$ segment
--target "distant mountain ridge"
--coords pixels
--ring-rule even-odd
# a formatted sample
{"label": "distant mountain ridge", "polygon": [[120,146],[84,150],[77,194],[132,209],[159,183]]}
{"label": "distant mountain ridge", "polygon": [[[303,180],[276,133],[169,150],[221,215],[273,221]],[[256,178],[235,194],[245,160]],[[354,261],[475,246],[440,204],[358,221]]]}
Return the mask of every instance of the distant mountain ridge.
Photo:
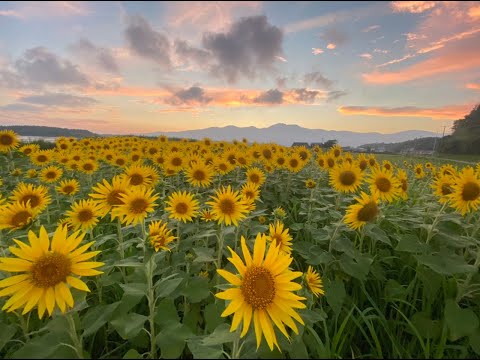
{"label": "distant mountain ridge", "polygon": [[11,130],[21,136],[28,136],[51,137],[73,137],[80,138],[101,136],[87,130],[77,129],[71,129],[54,127],[42,126],[20,125],[13,125],[11,126],[0,126],[0,130]]}
{"label": "distant mountain ridge", "polygon": [[148,136],[154,136],[165,135],[169,137],[200,139],[207,137],[216,141],[231,141],[235,139],[240,140],[244,138],[251,142],[265,143],[272,142],[286,146],[290,146],[295,142],[308,142],[306,143],[321,142],[336,139],[341,146],[346,146],[357,147],[365,144],[382,142],[387,143],[401,142],[424,137],[439,137],[439,135],[430,131],[414,130],[405,131],[389,134],[382,134],[377,132],[365,133],[360,133],[348,131],[332,131],[320,129],[309,129],[294,125],[281,124],[279,123],[266,128],[229,126],[223,127],[214,127],[203,129],[186,131],[170,132],[157,132],[144,134]]}

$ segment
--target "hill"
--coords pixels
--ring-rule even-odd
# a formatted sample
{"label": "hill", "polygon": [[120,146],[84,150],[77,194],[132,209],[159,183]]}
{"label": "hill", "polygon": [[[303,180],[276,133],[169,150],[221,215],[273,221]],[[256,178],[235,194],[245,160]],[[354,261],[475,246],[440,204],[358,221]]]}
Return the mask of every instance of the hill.
{"label": "hill", "polygon": [[21,125],[13,125],[11,126],[0,126],[0,130],[11,130],[21,136],[28,136],[51,137],[74,137],[78,138],[93,137],[100,136],[94,133],[87,130],[75,129],[60,128],[56,127]]}

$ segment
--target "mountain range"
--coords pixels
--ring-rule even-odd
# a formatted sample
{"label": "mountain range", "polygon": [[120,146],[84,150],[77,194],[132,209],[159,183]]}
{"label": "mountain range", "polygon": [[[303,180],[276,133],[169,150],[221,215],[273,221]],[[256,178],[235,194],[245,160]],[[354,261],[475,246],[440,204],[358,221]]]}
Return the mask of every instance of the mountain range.
{"label": "mountain range", "polygon": [[245,137],[249,142],[266,143],[272,142],[286,146],[290,146],[295,142],[303,142],[312,143],[325,142],[329,140],[337,140],[341,146],[357,147],[365,144],[382,142],[387,143],[401,142],[417,138],[428,137],[437,137],[441,136],[433,132],[417,130],[411,130],[388,134],[384,134],[376,132],[362,133],[347,131],[331,131],[320,129],[310,129],[301,127],[297,125],[276,124],[266,128],[226,126],[227,127],[212,127],[203,129],[195,130],[172,132],[158,132],[143,134],[147,136],[154,136],[165,135],[169,137],[182,138],[201,139],[206,137],[216,141],[223,141],[241,140]]}

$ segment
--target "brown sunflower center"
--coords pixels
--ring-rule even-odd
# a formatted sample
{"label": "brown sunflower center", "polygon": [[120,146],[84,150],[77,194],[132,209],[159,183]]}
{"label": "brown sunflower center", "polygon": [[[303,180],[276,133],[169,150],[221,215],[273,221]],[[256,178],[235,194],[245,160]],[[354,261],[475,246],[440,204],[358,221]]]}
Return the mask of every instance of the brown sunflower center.
{"label": "brown sunflower center", "polygon": [[278,157],[276,161],[278,165],[283,165],[285,162],[285,158],[281,157]]}
{"label": "brown sunflower center", "polygon": [[193,178],[198,181],[202,181],[206,179],[206,175],[204,171],[200,169],[193,171]]}
{"label": "brown sunflower center", "polygon": [[377,204],[374,202],[369,202],[360,209],[357,216],[358,221],[370,222],[371,221],[378,215],[379,210]]}
{"label": "brown sunflower center", "polygon": [[379,177],[375,182],[375,184],[378,190],[382,192],[389,192],[391,188],[391,184],[390,180],[384,177]]}
{"label": "brown sunflower center", "polygon": [[40,162],[46,162],[48,160],[46,156],[44,155],[41,155],[37,156],[37,161]]}
{"label": "brown sunflower center", "polygon": [[27,148],[23,150],[23,153],[26,155],[30,154],[32,151],[32,149],[31,148]]}
{"label": "brown sunflower center", "polygon": [[276,233],[270,237],[273,239],[271,240],[276,242],[276,246],[278,246],[282,245],[283,241],[283,238],[281,234],[277,233]]}
{"label": "brown sunflower center", "polygon": [[299,155],[302,160],[306,160],[308,156],[308,153],[305,151],[303,150],[299,152]]}
{"label": "brown sunflower center", "polygon": [[297,168],[299,164],[299,163],[297,159],[293,158],[294,159],[290,159],[289,164],[292,168]]}
{"label": "brown sunflower center", "polygon": [[252,266],[245,274],[241,288],[242,293],[246,302],[255,310],[265,308],[272,303],[275,297],[275,283],[272,275],[270,271],[264,267]]}
{"label": "brown sunflower center", "polygon": [[416,168],[416,172],[417,174],[421,174],[422,171],[421,168]]}
{"label": "brown sunflower center", "polygon": [[55,179],[57,177],[57,173],[54,171],[48,171],[45,176],[48,179]]}
{"label": "brown sunflower center", "polygon": [[78,161],[81,159],[80,155],[74,155],[73,158],[73,160]]}
{"label": "brown sunflower center", "polygon": [[376,160],[374,159],[369,159],[369,162],[370,166],[374,166],[376,164]]}
{"label": "brown sunflower center", "polygon": [[64,150],[68,148],[68,145],[66,144],[62,144],[61,143],[60,148]]}
{"label": "brown sunflower center", "polygon": [[355,173],[349,170],[347,170],[340,173],[339,179],[343,186],[350,186],[355,183],[357,178],[356,177]]}
{"label": "brown sunflower center", "polygon": [[121,158],[117,159],[116,159],[115,163],[120,166],[123,166],[125,164],[125,160]]}
{"label": "brown sunflower center", "polygon": [[325,162],[324,159],[319,159],[318,162],[319,166],[324,167],[325,166]]}
{"label": "brown sunflower center", "polygon": [[328,160],[327,158],[327,163],[328,167],[333,168],[335,164],[335,163],[334,159],[330,158]]}
{"label": "brown sunflower center", "polygon": [[83,209],[78,212],[78,221],[84,223],[82,222],[87,222],[91,220],[94,216],[93,212],[89,209]]}
{"label": "brown sunflower center", "polygon": [[93,166],[91,163],[87,163],[83,165],[83,169],[86,171],[92,171],[94,167]]}
{"label": "brown sunflower center", "polygon": [[243,157],[238,157],[237,161],[242,165],[246,165],[247,162],[245,158]]}
{"label": "brown sunflower center", "polygon": [[113,190],[107,195],[107,199],[106,199],[109,205],[114,206],[116,205],[120,205],[124,204],[123,200],[122,200],[120,195],[123,194],[125,194],[125,192],[118,190]]}
{"label": "brown sunflower center", "polygon": [[63,192],[67,194],[69,194],[73,192],[74,191],[74,187],[71,185],[67,185],[63,187]]}
{"label": "brown sunflower center", "polygon": [[45,288],[50,288],[62,282],[65,282],[71,271],[71,261],[65,255],[53,252],[55,253],[51,253],[45,254],[35,261],[30,270],[32,277],[32,281],[36,287]]}
{"label": "brown sunflower center", "polygon": [[339,149],[335,149],[333,153],[335,157],[339,157],[341,153]]}
{"label": "brown sunflower center", "polygon": [[248,199],[253,199],[255,196],[254,192],[251,190],[246,190],[244,193],[245,197],[250,198]]}
{"label": "brown sunflower center", "polygon": [[144,213],[147,209],[149,205],[149,203],[143,198],[137,198],[132,201],[130,207],[131,212],[135,214],[140,214]]}
{"label": "brown sunflower center", "polygon": [[227,169],[227,165],[224,163],[220,163],[222,164],[218,164],[220,165],[218,166],[221,171],[226,171]]}
{"label": "brown sunflower center", "polygon": [[359,167],[362,171],[366,169],[368,165],[367,161],[365,160],[361,160],[359,164]]}
{"label": "brown sunflower center", "polygon": [[7,146],[12,145],[14,140],[12,136],[7,134],[2,134],[0,137],[0,144]]}
{"label": "brown sunflower center", "polygon": [[29,211],[23,210],[20,211],[14,214],[11,220],[11,225],[14,227],[20,227],[28,223],[32,217],[32,215]]}
{"label": "brown sunflower center", "polygon": [[163,234],[154,234],[156,235],[151,235],[152,237],[152,242],[153,242],[155,246],[160,247],[165,246],[166,240],[166,236]]}
{"label": "brown sunflower center", "polygon": [[452,193],[452,189],[450,188],[450,184],[445,184],[447,183],[443,184],[442,183],[441,190],[443,196],[444,194],[444,196],[448,195]]}
{"label": "brown sunflower center", "polygon": [[171,164],[174,166],[178,167],[182,165],[182,159],[179,157],[175,157],[171,160]]}
{"label": "brown sunflower center", "polygon": [[143,184],[144,178],[141,174],[132,174],[130,177],[130,184],[134,186]]}
{"label": "brown sunflower center", "polygon": [[386,170],[390,170],[391,169],[391,165],[387,163],[385,165],[384,163],[384,167]]}
{"label": "brown sunflower center", "polygon": [[403,191],[407,191],[408,188],[407,181],[406,179],[401,179],[401,187]]}
{"label": "brown sunflower center", "polygon": [[258,174],[254,173],[252,174],[250,174],[249,179],[251,182],[256,184],[260,182],[260,176]]}
{"label": "brown sunflower center", "polygon": [[477,199],[480,195],[480,188],[479,184],[475,182],[470,181],[465,183],[463,189],[462,193],[462,197],[464,201],[472,201]]}
{"label": "brown sunflower center", "polygon": [[34,194],[29,194],[22,197],[21,202],[26,204],[30,199],[30,206],[33,208],[37,207],[40,203],[40,198],[38,195]]}
{"label": "brown sunflower center", "polygon": [[219,205],[220,211],[224,214],[228,215],[232,215],[234,213],[235,209],[235,203],[230,199],[224,199],[220,201]]}
{"label": "brown sunflower center", "polygon": [[131,158],[132,160],[133,161],[138,161],[140,159],[140,155],[136,154],[134,154],[134,156],[133,154]]}
{"label": "brown sunflower center", "polygon": [[262,152],[262,153],[266,160],[267,159],[271,159],[272,155],[272,152],[268,149],[264,149]]}
{"label": "brown sunflower center", "polygon": [[178,214],[183,215],[187,213],[189,208],[189,206],[184,202],[179,202],[175,207],[175,212]]}

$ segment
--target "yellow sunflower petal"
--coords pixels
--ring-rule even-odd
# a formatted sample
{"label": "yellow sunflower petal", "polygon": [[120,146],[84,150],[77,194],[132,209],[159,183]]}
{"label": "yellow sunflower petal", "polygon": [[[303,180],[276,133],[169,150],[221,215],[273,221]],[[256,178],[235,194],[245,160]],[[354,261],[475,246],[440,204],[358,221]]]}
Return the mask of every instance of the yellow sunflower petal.
{"label": "yellow sunflower petal", "polygon": [[243,256],[245,260],[245,263],[247,267],[250,267],[252,263],[252,260],[250,252],[246,244],[246,241],[244,237],[242,235],[241,237],[241,244]]}
{"label": "yellow sunflower petal", "polygon": [[67,276],[66,280],[69,285],[79,290],[90,292],[89,288],[88,287],[82,280],[75,278],[76,277]]}
{"label": "yellow sunflower petal", "polygon": [[64,282],[60,282],[58,285],[57,283],[58,289],[65,302],[69,307],[73,307],[74,305],[74,301],[70,290],[66,285]]}
{"label": "yellow sunflower petal", "polygon": [[35,288],[30,292],[30,297],[27,303],[26,304],[22,314],[23,315],[29,312],[38,303],[40,298],[42,297],[44,293],[44,289],[40,288]]}
{"label": "yellow sunflower petal", "polygon": [[234,332],[238,327],[243,317],[244,311],[246,307],[246,305],[242,306],[235,312],[235,313],[233,317],[231,326],[230,331],[230,332]]}
{"label": "yellow sunflower petal", "polygon": [[243,328],[240,338],[244,337],[247,333],[250,326],[251,320],[252,320],[253,308],[247,304],[245,304],[244,314],[243,319]]}
{"label": "yellow sunflower petal", "polygon": [[10,272],[18,272],[27,271],[31,268],[32,264],[32,263],[28,261],[23,259],[11,258],[0,258],[0,270],[2,270]]}
{"label": "yellow sunflower petal", "polygon": [[238,288],[230,288],[232,289],[228,289],[225,291],[215,294],[216,297],[220,299],[227,300],[231,300],[237,298],[241,296],[241,290]]}
{"label": "yellow sunflower petal", "polygon": [[227,280],[227,281],[236,286],[241,286],[242,282],[240,278],[237,276],[225,270],[219,269],[217,269],[217,273]]}
{"label": "yellow sunflower petal", "polygon": [[62,313],[65,313],[66,308],[66,304],[60,289],[58,285],[62,283],[58,283],[54,288],[55,296],[54,294],[55,300]]}
{"label": "yellow sunflower petal", "polygon": [[262,337],[262,329],[259,318],[258,311],[254,310],[253,313],[253,318],[255,333],[257,345],[257,351],[261,343]]}
{"label": "yellow sunflower petal", "polygon": [[259,266],[262,264],[264,257],[265,253],[266,241],[266,237],[259,234],[256,238],[254,246],[253,259],[253,264]]}
{"label": "yellow sunflower petal", "polygon": [[15,284],[19,283],[29,278],[30,276],[30,274],[20,274],[22,275],[17,275],[6,278],[2,280],[0,280],[0,288],[8,287]]}
{"label": "yellow sunflower petal", "polygon": [[47,310],[50,316],[52,315],[55,305],[55,297],[54,288],[52,287],[50,287],[46,289],[45,298],[45,302]]}
{"label": "yellow sunflower petal", "polygon": [[243,301],[234,299],[230,303],[221,315],[221,317],[225,317],[230,315],[235,312],[243,305]]}

